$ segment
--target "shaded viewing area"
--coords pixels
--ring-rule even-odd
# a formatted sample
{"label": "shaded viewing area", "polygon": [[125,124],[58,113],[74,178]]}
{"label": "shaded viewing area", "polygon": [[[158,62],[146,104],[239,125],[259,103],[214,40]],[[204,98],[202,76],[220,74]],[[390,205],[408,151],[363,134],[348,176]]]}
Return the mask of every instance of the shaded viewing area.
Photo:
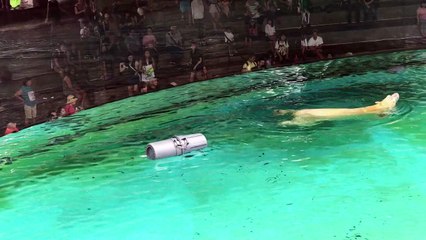
{"label": "shaded viewing area", "polygon": [[[147,93],[192,82],[240,73],[253,55],[258,69],[283,66],[377,52],[423,48],[424,43],[417,26],[416,11],[419,6],[419,0],[381,0],[376,13],[369,18],[365,10],[360,9],[358,23],[355,8],[346,6],[339,1],[325,0],[312,1],[309,7],[310,20],[303,22],[295,0],[290,7],[287,1],[275,1],[277,5],[269,8],[260,0],[259,17],[254,18],[247,15],[246,1],[225,1],[217,6],[217,15],[213,15],[208,1],[201,1],[204,5],[203,16],[192,22],[190,12],[183,11],[188,7],[171,0],[149,1],[78,1],[61,1],[56,4],[33,0],[28,9],[19,9],[17,2],[13,2],[15,9],[2,8],[0,14],[0,126],[5,126],[9,122],[16,122],[23,128],[24,116],[21,103],[13,96],[25,79],[31,79],[38,103],[37,123],[47,121],[49,114],[65,104],[67,96],[71,94],[79,97],[79,105],[88,108],[134,95]],[[152,65],[153,74],[134,91],[125,68],[120,71],[120,63],[127,64],[129,55],[133,55],[142,72]],[[315,54],[304,54],[301,50],[301,35],[306,34],[308,41],[315,29],[324,41],[322,48],[322,59]],[[275,40],[265,38],[265,27],[268,18],[273,20],[276,32],[274,39],[283,34],[287,37],[288,50],[284,56],[278,57]],[[168,38],[170,30],[174,34],[180,31],[182,41]],[[230,43],[223,31],[232,32],[236,40]],[[256,27],[256,33],[250,33],[250,24]],[[351,12],[352,23],[348,23],[348,12]],[[170,49],[176,44],[179,50]],[[195,69],[195,74],[191,74],[191,68]],[[202,58],[202,64],[195,63]],[[77,13],[79,9],[86,12]]]}

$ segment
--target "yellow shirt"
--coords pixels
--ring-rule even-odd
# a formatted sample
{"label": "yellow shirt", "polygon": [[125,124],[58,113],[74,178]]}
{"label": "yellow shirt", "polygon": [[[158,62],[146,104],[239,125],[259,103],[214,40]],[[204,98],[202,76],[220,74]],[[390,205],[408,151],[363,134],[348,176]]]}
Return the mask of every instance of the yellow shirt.
{"label": "yellow shirt", "polygon": [[256,62],[247,61],[243,66],[243,69],[247,69],[245,70],[250,71],[254,68],[258,66],[257,65]]}

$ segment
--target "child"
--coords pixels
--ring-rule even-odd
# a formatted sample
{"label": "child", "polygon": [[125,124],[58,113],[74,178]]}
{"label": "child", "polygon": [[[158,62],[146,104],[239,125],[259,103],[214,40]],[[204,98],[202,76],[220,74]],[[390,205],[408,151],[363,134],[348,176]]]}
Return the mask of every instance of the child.
{"label": "child", "polygon": [[48,121],[52,122],[50,121],[54,121],[59,118],[58,117],[58,116],[56,111],[50,111],[49,115],[48,116]]}
{"label": "child", "polygon": [[76,103],[78,99],[73,95],[68,95],[67,98],[67,100],[65,108],[66,116],[69,116],[74,114],[80,110],[76,107]]}
{"label": "child", "polygon": [[58,119],[65,117],[67,114],[64,107],[59,107],[56,114]]}
{"label": "child", "polygon": [[7,124],[6,129],[4,135],[7,135],[13,133],[19,132],[19,130],[16,125],[16,123],[11,122]]}
{"label": "child", "polygon": [[276,54],[279,59],[279,60],[281,63],[285,60],[288,60],[289,58],[289,45],[285,35],[283,34],[282,34],[275,44],[275,48]]}

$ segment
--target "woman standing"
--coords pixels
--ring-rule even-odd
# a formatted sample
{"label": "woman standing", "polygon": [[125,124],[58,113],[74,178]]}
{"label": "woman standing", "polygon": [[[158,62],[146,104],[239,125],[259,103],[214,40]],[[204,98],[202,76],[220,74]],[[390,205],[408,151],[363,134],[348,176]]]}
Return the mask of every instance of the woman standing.
{"label": "woman standing", "polygon": [[145,50],[143,58],[139,61],[138,65],[138,69],[142,74],[141,73],[141,78],[142,84],[141,93],[146,93],[148,90],[148,88],[152,89],[156,89],[157,85],[157,80],[155,76],[156,63],[149,50]]}
{"label": "woman standing", "polygon": [[120,73],[124,75],[127,81],[127,85],[128,91],[129,96],[132,96],[138,93],[140,78],[140,74],[136,66],[136,62],[133,55],[129,55],[127,59],[127,62],[124,62],[120,63]]}

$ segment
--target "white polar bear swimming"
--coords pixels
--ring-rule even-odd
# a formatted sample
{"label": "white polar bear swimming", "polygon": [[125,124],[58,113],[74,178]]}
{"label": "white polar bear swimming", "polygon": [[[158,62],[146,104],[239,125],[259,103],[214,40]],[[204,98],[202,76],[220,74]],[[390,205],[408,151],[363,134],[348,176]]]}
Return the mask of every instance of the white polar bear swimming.
{"label": "white polar bear swimming", "polygon": [[327,108],[313,109],[291,110],[275,110],[275,114],[278,115],[292,114],[294,118],[289,121],[284,121],[279,124],[284,126],[289,125],[310,125],[318,121],[330,120],[354,116],[373,114],[377,114],[380,115],[389,113],[396,105],[399,99],[399,93],[394,93],[393,95],[388,95],[381,101],[377,102],[373,105],[364,107],[354,108]]}

